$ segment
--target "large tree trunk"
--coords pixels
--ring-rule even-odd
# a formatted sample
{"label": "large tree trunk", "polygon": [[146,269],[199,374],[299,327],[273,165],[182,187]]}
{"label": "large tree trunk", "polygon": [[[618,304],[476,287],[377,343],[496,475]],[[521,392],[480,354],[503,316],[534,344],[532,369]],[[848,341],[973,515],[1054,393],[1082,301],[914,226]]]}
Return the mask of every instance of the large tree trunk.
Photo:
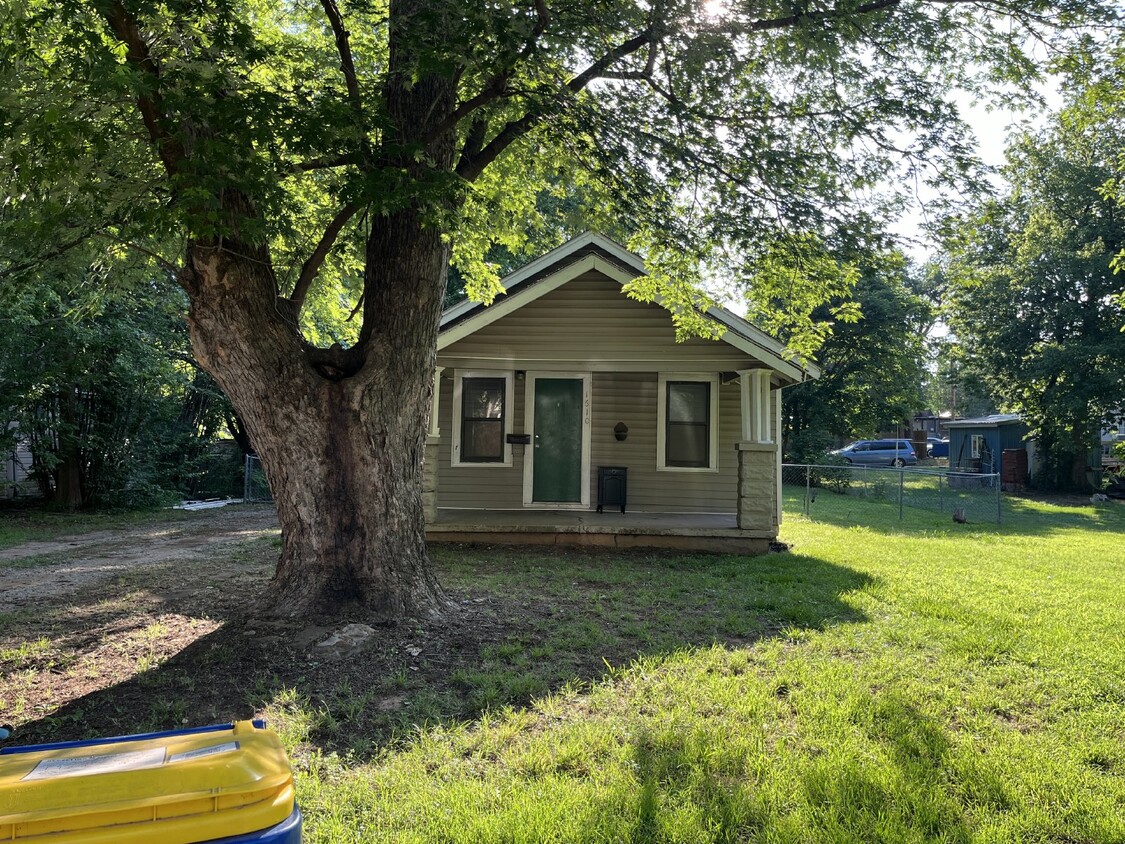
{"label": "large tree trunk", "polygon": [[421,475],[427,413],[430,406],[436,338],[448,254],[438,233],[424,229],[414,215],[403,213],[382,219],[368,245],[368,311],[374,319],[369,339],[355,349],[316,350],[303,345],[286,301],[277,298],[267,256],[197,246],[191,250],[186,286],[191,294],[190,327],[195,354],[229,396],[244,421],[268,476],[282,528],[283,552],[267,598],[273,611],[289,615],[329,613],[353,607],[378,620],[439,616],[447,603],[431,571],[425,543]]}
{"label": "large tree trunk", "polygon": [[59,412],[57,426],[57,462],[54,470],[55,486],[51,502],[53,506],[71,511],[81,508],[84,503],[82,476],[82,452],[80,442],[80,430],[79,415],[75,407],[78,391],[78,387],[70,387],[59,396]]}

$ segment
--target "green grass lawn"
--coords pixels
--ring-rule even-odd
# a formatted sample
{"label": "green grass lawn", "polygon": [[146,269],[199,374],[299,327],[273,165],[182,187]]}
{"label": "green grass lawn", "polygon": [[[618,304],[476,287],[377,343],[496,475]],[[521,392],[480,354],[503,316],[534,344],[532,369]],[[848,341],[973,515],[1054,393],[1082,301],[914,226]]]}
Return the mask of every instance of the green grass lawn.
{"label": "green grass lawn", "polygon": [[[280,695],[266,710],[293,753],[309,842],[759,841],[764,842],[1122,842],[1125,830],[1125,508],[1015,503],[1003,527],[950,524],[935,515],[899,525],[896,510],[873,509],[866,528],[787,517],[782,534],[794,551],[759,559],[693,558],[652,568],[639,558],[548,557],[497,551],[462,560],[445,551],[440,561],[446,583],[516,597],[556,598],[571,615],[577,597],[589,606],[572,624],[546,620],[538,643],[503,641],[472,683],[531,677],[529,703],[494,707],[471,719],[432,719],[361,756],[323,752],[309,738],[317,715],[293,696]],[[566,684],[567,658],[608,657],[600,679]],[[637,658],[622,666],[609,657],[631,649]],[[601,610],[613,624],[596,623]]]}

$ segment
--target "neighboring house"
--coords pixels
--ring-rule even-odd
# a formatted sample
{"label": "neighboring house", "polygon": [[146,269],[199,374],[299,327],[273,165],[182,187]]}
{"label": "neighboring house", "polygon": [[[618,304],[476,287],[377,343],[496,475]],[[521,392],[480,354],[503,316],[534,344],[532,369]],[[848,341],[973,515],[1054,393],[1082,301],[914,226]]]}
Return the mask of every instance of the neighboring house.
{"label": "neighboring house", "polygon": [[1118,444],[1125,443],[1125,416],[1119,416],[1114,422],[1101,430],[1100,439],[1101,466],[1106,467],[1117,467],[1121,461],[1116,456],[1115,449]]}
{"label": "neighboring house", "polygon": [[[2,478],[0,478],[0,498],[13,498],[31,495],[37,495],[38,491],[29,475],[32,464],[32,455],[25,441],[17,438],[14,447],[3,452]],[[17,427],[15,422],[8,424],[8,431]]]}
{"label": "neighboring house", "polygon": [[912,428],[912,432],[922,431],[928,436],[943,437],[945,433],[944,429],[952,417],[948,415],[934,414],[929,411],[917,414],[913,417]]}
{"label": "neighboring house", "polygon": [[[438,342],[436,388],[425,465],[428,536],[431,540],[583,544],[755,552],[766,550],[780,525],[780,389],[818,375],[816,366],[788,361],[781,344],[741,318],[715,307],[707,315],[725,329],[721,340],[690,339],[678,344],[670,313],[659,305],[629,299],[621,287],[644,273],[643,260],[605,237],[587,232],[503,279],[505,292],[490,307],[466,301],[445,311]],[[606,511],[595,512],[602,496]]]}

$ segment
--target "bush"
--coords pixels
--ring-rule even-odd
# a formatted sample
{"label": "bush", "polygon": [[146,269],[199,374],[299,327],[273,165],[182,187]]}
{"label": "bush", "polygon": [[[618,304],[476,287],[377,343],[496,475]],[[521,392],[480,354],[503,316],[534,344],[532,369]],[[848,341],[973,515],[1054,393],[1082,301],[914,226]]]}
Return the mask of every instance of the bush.
{"label": "bush", "polygon": [[791,437],[786,444],[786,462],[795,464],[822,465],[827,457],[835,457],[829,453],[834,444],[833,437],[818,431],[805,430]]}
{"label": "bush", "polygon": [[840,456],[827,452],[822,455],[812,471],[812,485],[824,487],[838,494],[846,494],[851,485],[852,475],[850,465],[847,460]]}

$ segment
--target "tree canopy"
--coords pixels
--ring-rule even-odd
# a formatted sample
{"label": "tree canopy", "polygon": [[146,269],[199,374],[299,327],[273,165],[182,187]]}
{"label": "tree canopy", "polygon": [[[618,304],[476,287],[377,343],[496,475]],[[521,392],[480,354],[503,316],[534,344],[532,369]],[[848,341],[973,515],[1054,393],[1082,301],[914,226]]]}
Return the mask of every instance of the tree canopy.
{"label": "tree canopy", "polygon": [[976,371],[1005,408],[1022,413],[1029,422],[1048,458],[1043,480],[1051,485],[1085,486],[1087,458],[1101,428],[1125,402],[1125,311],[1122,307],[1125,275],[1114,270],[1113,262],[1125,247],[1125,209],[1105,187],[1112,182],[1115,163],[1121,153],[1124,124],[1109,113],[1091,121],[1086,111],[1087,91],[1079,90],[1045,130],[1023,134],[1010,146],[1005,174],[1012,187],[1005,195],[983,203],[950,224],[951,326],[968,353]]}
{"label": "tree canopy", "polygon": [[[6,3],[0,57],[6,174],[2,264],[8,272],[93,235],[135,245],[178,265],[183,239],[237,235],[270,246],[280,294],[306,310],[301,326],[313,345],[357,344],[362,319],[336,335],[325,326],[352,311],[362,294],[362,234],[378,216],[418,203],[440,230],[453,234],[453,260],[475,297],[495,294],[496,266],[484,258],[494,243],[516,250],[541,216],[535,197],[561,183],[585,185],[587,225],[621,227],[642,247],[671,242],[698,255],[729,247],[758,270],[794,235],[858,242],[873,236],[872,220],[897,201],[881,188],[892,174],[943,181],[968,174],[971,143],[947,92],[1035,78],[1039,71],[1024,48],[1107,13],[1091,3],[857,2],[789,3],[577,3],[555,8],[543,1],[470,8],[458,0],[414,3],[217,1],[160,3],[70,2]],[[396,85],[429,100],[436,116],[416,138],[395,133]],[[457,134],[450,164],[434,161],[426,144],[447,130]],[[421,81],[438,76],[454,84],[445,103]],[[233,215],[221,197],[244,196],[250,206]],[[683,310],[693,298],[682,290],[666,296]],[[780,298],[765,288],[762,301],[776,307]]]}
{"label": "tree canopy", "polygon": [[[866,265],[853,290],[811,314],[816,323],[836,323],[820,347],[817,358],[822,372],[820,379],[792,387],[783,392],[786,448],[795,462],[813,462],[835,438],[876,436],[882,431],[895,428],[920,408],[925,354],[925,328],[931,318],[932,306],[913,289],[912,276],[920,272],[917,267],[911,267],[900,253],[887,253],[878,261]],[[856,304],[856,312],[845,321],[836,322],[830,312],[847,302]]]}
{"label": "tree canopy", "polygon": [[206,491],[229,494],[237,477],[238,452],[227,450],[226,477],[204,479],[204,466],[220,466],[206,451],[215,433],[231,418],[229,405],[208,376],[192,360],[183,317],[184,295],[166,273],[146,278],[122,285],[120,279],[136,269],[127,257],[107,262],[104,254],[84,248],[71,251],[67,262],[41,272],[38,285],[21,287],[19,296],[8,296],[0,320],[0,416],[29,447],[32,462],[29,468],[41,491],[56,506],[72,509],[87,506],[150,506]]}

